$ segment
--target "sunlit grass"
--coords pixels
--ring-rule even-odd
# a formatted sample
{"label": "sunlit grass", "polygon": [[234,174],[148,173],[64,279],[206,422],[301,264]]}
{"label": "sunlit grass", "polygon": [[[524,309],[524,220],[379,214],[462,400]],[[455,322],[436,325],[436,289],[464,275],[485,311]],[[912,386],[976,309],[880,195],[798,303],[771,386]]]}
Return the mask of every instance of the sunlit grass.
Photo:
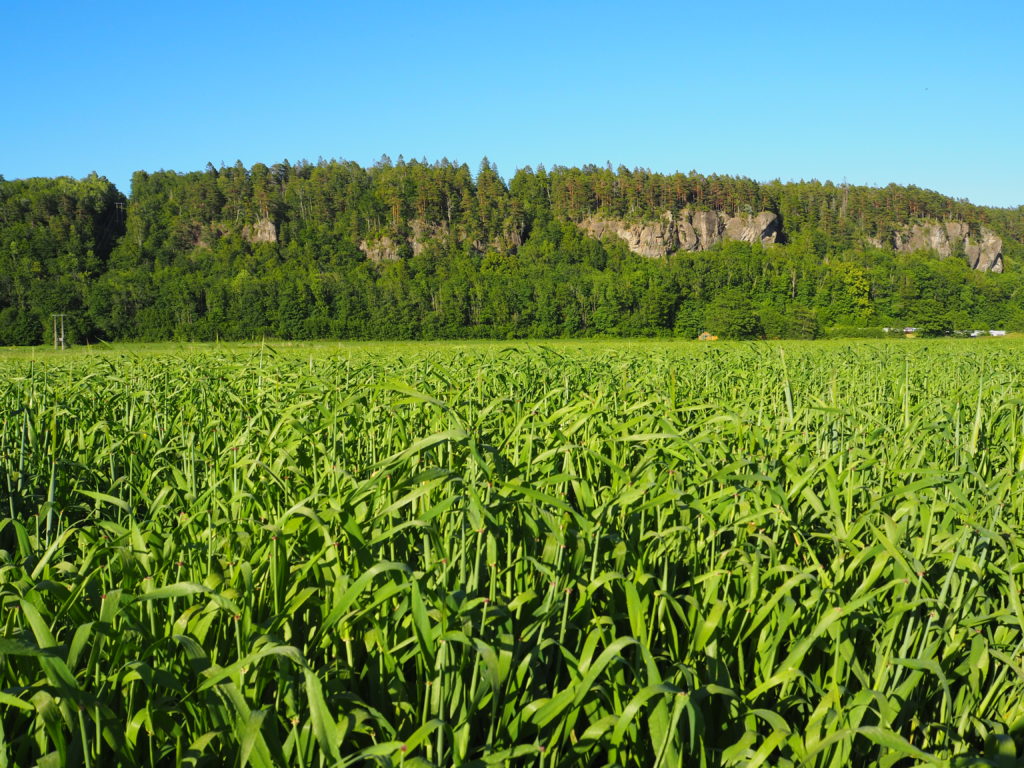
{"label": "sunlit grass", "polygon": [[996,765],[1014,765],[1024,726],[1021,472],[1024,468],[1023,346],[1013,340],[752,345],[661,342],[171,345],[0,353],[0,723],[7,765],[107,765],[909,765],[988,755]]}

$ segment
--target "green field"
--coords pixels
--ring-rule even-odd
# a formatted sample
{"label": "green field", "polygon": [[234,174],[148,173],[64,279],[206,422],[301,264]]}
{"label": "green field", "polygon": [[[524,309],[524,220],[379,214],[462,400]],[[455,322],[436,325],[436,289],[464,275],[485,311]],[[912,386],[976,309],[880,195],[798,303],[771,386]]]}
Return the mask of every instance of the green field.
{"label": "green field", "polygon": [[753,344],[597,342],[102,347],[0,352],[0,766],[704,766],[1019,765],[1024,749],[1024,500],[1024,341],[995,340]]}

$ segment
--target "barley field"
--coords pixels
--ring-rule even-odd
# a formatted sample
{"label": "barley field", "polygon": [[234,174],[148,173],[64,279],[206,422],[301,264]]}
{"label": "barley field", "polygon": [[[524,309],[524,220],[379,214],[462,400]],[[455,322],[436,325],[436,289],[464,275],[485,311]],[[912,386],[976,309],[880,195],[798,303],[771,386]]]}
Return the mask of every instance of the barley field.
{"label": "barley field", "polygon": [[593,343],[160,347],[0,355],[0,766],[537,766],[806,766],[1019,765],[1024,743],[1024,482],[1024,342],[1009,340],[783,344]]}

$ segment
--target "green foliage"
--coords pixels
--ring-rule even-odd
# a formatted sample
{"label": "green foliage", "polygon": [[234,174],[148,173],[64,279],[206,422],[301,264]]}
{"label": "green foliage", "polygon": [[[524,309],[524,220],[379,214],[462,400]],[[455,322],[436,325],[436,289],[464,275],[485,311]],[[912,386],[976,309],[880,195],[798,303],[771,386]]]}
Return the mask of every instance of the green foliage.
{"label": "green foliage", "polygon": [[757,313],[760,326],[766,338],[773,339],[815,339],[822,335],[816,312],[811,309],[793,303],[782,311],[771,305],[763,306]]}
{"label": "green foliage", "polygon": [[[815,182],[757,184],[749,179],[592,166],[519,169],[507,185],[486,158],[474,174],[466,164],[383,158],[368,169],[346,160],[228,166],[181,174],[171,171],[134,173],[130,202],[102,177],[0,181],[0,344],[34,344],[49,340],[49,313],[69,312],[72,341],[131,339],[371,338],[536,337],[609,335],[694,337],[711,320],[736,337],[814,338],[822,327],[929,323],[936,307],[963,326],[1024,329],[1024,274],[1013,265],[1024,235],[1023,212],[982,208],[912,187],[840,187]],[[788,242],[769,247],[726,241],[704,253],[677,253],[656,261],[637,257],[614,235],[599,241],[585,235],[577,223],[598,215],[645,222],[685,207],[737,213],[771,210],[779,215]],[[864,248],[872,237],[888,243],[895,227],[922,217],[962,220],[1003,233],[1009,273],[1000,275],[973,273],[960,258],[939,261],[928,254],[897,255],[890,249]],[[726,307],[741,291],[743,321]]]}
{"label": "green foliage", "polygon": [[71,312],[66,326],[67,340],[74,341],[88,337],[92,329],[89,319],[89,294],[92,283],[106,270],[108,257],[123,229],[125,199],[108,180],[94,174],[79,181],[64,177],[52,179],[0,180],[0,345],[31,344],[51,341],[50,313]]}
{"label": "green foliage", "polygon": [[4,516],[0,522],[0,756],[7,765],[124,766],[681,766],[1016,765],[1022,749],[1024,620],[1019,593],[1024,524],[1021,343],[1010,340],[939,342],[787,344],[596,343],[455,345],[214,348],[196,353],[35,353],[0,359],[0,479]]}
{"label": "green foliage", "polygon": [[954,331],[954,325],[951,317],[946,313],[936,312],[936,314],[921,320],[916,326],[918,335],[922,337],[939,337],[952,335]]}
{"label": "green foliage", "polygon": [[[883,328],[840,325],[827,328],[824,333],[824,337],[836,339],[842,338],[853,339],[876,339],[887,338],[894,335],[886,332]],[[902,336],[902,330],[900,330],[897,335]]]}
{"label": "green foliage", "polygon": [[718,294],[709,304],[705,313],[705,324],[708,331],[724,339],[748,339],[758,337],[761,333],[761,324],[750,301],[740,289],[729,289]]}

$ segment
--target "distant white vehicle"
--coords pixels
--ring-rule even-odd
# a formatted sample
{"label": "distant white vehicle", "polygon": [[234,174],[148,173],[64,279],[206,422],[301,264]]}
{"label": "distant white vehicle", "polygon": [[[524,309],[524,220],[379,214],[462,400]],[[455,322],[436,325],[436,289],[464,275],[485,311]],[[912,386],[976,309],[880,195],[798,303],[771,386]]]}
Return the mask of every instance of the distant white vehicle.
{"label": "distant white vehicle", "polygon": [[986,332],[981,330],[974,330],[970,332],[970,336],[973,337],[978,337],[982,336],[986,334]]}
{"label": "distant white vehicle", "polygon": [[989,333],[992,336],[1005,336],[1007,332],[1004,330],[990,330]]}

